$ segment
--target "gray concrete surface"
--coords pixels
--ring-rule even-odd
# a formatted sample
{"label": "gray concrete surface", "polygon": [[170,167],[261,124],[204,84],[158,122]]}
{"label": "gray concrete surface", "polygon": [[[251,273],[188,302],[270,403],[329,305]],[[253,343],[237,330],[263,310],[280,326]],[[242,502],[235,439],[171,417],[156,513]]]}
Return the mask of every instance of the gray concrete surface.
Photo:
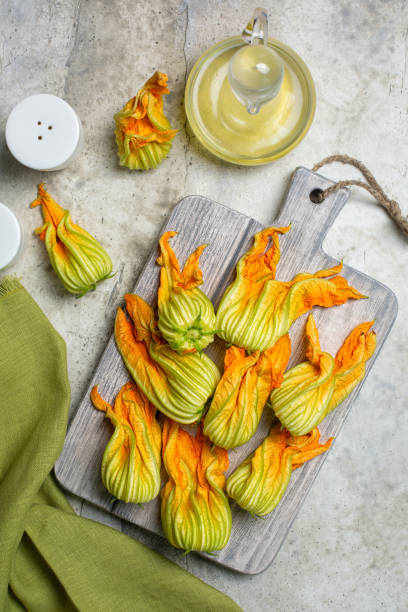
{"label": "gray concrete surface", "polygon": [[[272,164],[256,168],[235,167],[218,161],[199,145],[187,127],[183,108],[183,92],[186,76],[198,56],[214,42],[242,31],[255,5],[245,0],[216,0],[87,1],[1,0],[0,9],[0,132],[12,107],[25,96],[44,91],[64,97],[77,111],[84,122],[86,142],[84,152],[69,168],[53,174],[27,170],[11,158],[0,136],[0,200],[12,207],[22,219],[26,241],[24,255],[9,271],[18,275],[68,343],[73,411],[111,332],[115,309],[125,291],[131,289],[169,211],[184,194],[202,194],[253,216],[265,224],[273,220],[293,169],[300,164],[309,167],[326,155],[342,151],[363,160],[407,214],[408,128],[408,6],[403,0],[265,1],[271,20],[271,34],[293,47],[308,63],[316,83],[318,100],[316,118],[307,138],[290,155]],[[191,554],[184,557],[159,540],[107,517],[75,499],[72,504],[83,514],[112,524],[156,548],[205,581],[229,594],[246,611],[407,610],[407,446],[408,242],[370,197],[355,190],[325,242],[327,251],[390,286],[399,298],[400,312],[396,324],[285,543],[272,566],[261,575],[248,577],[224,570]],[[109,249],[118,275],[79,301],[64,292],[51,269],[44,249],[31,230],[41,223],[38,211],[27,208],[42,180],[59,202]],[[179,131],[168,159],[154,172],[132,173],[117,166],[112,116],[156,68],[168,73],[172,92],[166,103],[167,114]],[[355,177],[357,172],[333,165],[324,173],[331,178]]]}

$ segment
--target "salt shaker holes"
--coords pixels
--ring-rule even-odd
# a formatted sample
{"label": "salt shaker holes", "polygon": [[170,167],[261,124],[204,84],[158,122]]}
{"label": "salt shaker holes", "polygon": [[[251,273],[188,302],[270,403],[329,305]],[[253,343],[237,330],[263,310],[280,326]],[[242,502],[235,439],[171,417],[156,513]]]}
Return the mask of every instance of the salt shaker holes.
{"label": "salt shaker holes", "polygon": [[43,171],[59,170],[65,167],[75,158],[82,148],[82,126],[78,116],[69,104],[59,97],[49,94],[35,94],[20,101],[11,111],[6,124],[6,142],[11,153],[19,162],[32,169]]}

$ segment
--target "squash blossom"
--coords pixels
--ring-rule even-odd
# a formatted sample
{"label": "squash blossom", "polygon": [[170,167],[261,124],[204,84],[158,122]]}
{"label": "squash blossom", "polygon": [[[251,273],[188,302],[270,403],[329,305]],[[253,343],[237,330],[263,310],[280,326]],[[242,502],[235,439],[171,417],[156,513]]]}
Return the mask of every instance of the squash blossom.
{"label": "squash blossom", "polygon": [[204,424],[204,432],[214,444],[229,449],[246,443],[256,431],[266,403],[272,388],[280,387],[291,352],[291,345],[289,336],[285,335],[270,349],[264,352],[256,351],[250,355],[246,356],[245,348],[231,347],[226,351],[224,367],[225,371],[218,385],[208,412],[205,417]]}
{"label": "squash blossom", "polygon": [[127,319],[122,309],[118,309],[115,325],[115,339],[125,364],[136,383],[156,408],[169,417],[180,423],[192,423],[199,420],[208,398],[213,394],[220,377],[219,370],[213,361],[203,353],[191,353],[180,355],[169,347],[158,334],[155,318],[152,309],[141,297],[128,293],[125,297],[127,311],[132,321]]}
{"label": "squash blossom", "polygon": [[162,490],[161,514],[162,526],[165,536],[174,547],[190,551],[194,550],[211,552],[221,549],[227,544],[231,532],[232,520],[230,507],[225,491],[225,481],[224,472],[228,467],[229,463],[227,451],[213,446],[203,434],[200,428],[194,438],[174,422],[166,419],[163,429],[163,462],[169,478]]}
{"label": "squash blossom", "polygon": [[198,287],[202,282],[202,273],[199,267],[199,258],[206,245],[199,246],[188,258],[181,273],[178,261],[167,241],[177,233],[175,232],[167,232],[160,238],[160,255],[156,262],[161,266],[160,283],[158,294],[158,326],[161,333],[172,349],[180,353],[201,351],[214,339],[215,319],[214,309],[211,301]]}
{"label": "squash blossom", "polygon": [[117,396],[113,407],[102,399],[96,385],[91,392],[91,399],[95,407],[104,412],[111,422],[115,429],[113,434],[105,449],[102,461],[101,474],[103,483],[107,490],[116,498],[126,502],[137,503],[147,502],[155,498],[160,490],[161,479],[160,475],[161,463],[161,428],[155,417],[156,410],[150,403],[146,397],[137,387],[134,382],[129,382],[122,387]]}
{"label": "squash blossom", "polygon": [[374,332],[370,331],[373,321],[360,324],[351,332],[338,352],[335,359],[328,353],[321,351],[318,332],[313,316],[310,314],[306,326],[306,336],[307,346],[306,355],[307,361],[299,364],[286,372],[281,387],[271,392],[271,403],[275,414],[285,428],[295,435],[303,435],[318,425],[325,417],[345,399],[364,377],[365,373],[365,364],[374,352],[376,344],[376,336]]}
{"label": "squash blossom", "polygon": [[331,446],[332,437],[324,444],[319,444],[320,433],[317,428],[305,436],[292,436],[278,424],[272,428],[269,434],[262,443],[229,477],[227,481],[227,493],[233,499],[244,509],[257,516],[264,516],[270,513],[280,502],[289,483],[292,471],[307,461],[324,452]]}
{"label": "squash blossom", "polygon": [[105,250],[96,239],[83,229],[72,222],[70,212],[60,207],[46,191],[43,184],[38,184],[38,198],[32,202],[31,207],[42,206],[42,212],[45,223],[34,231],[44,242],[53,268],[68,292],[82,296],[90,290],[95,290],[97,284],[108,278],[112,277],[112,262]]}
{"label": "squash blossom", "polygon": [[365,297],[349,285],[342,276],[327,279],[341,271],[342,264],[313,274],[299,274],[288,282],[275,280],[276,267],[280,257],[279,242],[279,235],[289,231],[289,227],[269,227],[255,235],[253,247],[237,262],[236,279],[226,290],[219,306],[216,317],[217,334],[229,343],[245,348],[250,352],[257,350],[263,351],[271,347],[279,338],[287,333],[295,320],[314,306],[329,307],[345,303],[349,298],[358,299]]}
{"label": "squash blossom", "polygon": [[116,126],[115,133],[120,165],[128,167],[129,169],[144,170],[157,167],[167,155],[172,145],[172,140],[178,131],[172,129],[170,124],[163,112],[163,94],[168,94],[167,82],[168,78],[166,74],[156,71],[133,98],[129,100],[122,110],[115,114],[114,118]]}

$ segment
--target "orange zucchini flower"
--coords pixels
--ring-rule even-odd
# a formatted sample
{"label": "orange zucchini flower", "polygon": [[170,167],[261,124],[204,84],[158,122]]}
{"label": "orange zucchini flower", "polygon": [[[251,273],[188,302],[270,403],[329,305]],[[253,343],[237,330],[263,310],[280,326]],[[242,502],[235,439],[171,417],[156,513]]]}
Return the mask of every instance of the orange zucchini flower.
{"label": "orange zucchini flower", "polygon": [[173,547],[184,549],[188,552],[193,550],[212,552],[223,548],[227,543],[231,532],[232,520],[230,507],[225,491],[225,477],[223,472],[228,468],[229,463],[227,451],[212,445],[199,428],[195,438],[183,430],[176,422],[166,419],[163,429],[163,462],[169,478],[162,490],[161,517],[164,534]]}
{"label": "orange zucchini flower", "polygon": [[226,352],[224,365],[225,371],[217,387],[211,404],[204,421],[204,432],[214,444],[229,449],[246,443],[255,433],[271,390],[280,386],[290,357],[291,347],[289,336],[285,335],[277,341],[273,347],[263,352],[257,351],[247,356],[244,348],[230,347]]}
{"label": "orange zucchini flower", "polygon": [[323,453],[331,446],[332,437],[324,444],[319,444],[320,433],[317,428],[305,436],[292,436],[278,424],[272,428],[269,434],[262,443],[230,476],[227,481],[227,493],[233,499],[244,509],[254,515],[264,516],[270,513],[280,502],[289,483],[292,471],[307,461]]}
{"label": "orange zucchini flower", "polygon": [[122,309],[118,309],[115,325],[115,337],[117,345],[126,366],[135,381],[156,408],[169,417],[180,423],[192,423],[199,420],[207,400],[213,393],[220,377],[219,370],[213,361],[204,353],[191,353],[180,355],[169,347],[158,334],[153,310],[141,297],[128,293],[125,297],[127,311],[132,321],[127,319]]}
{"label": "orange zucchini flower", "polygon": [[95,238],[79,226],[73,223],[69,211],[60,207],[46,191],[43,184],[38,184],[38,198],[32,202],[31,207],[42,206],[42,212],[45,223],[34,231],[44,242],[53,268],[68,292],[81,296],[90,290],[94,290],[97,284],[112,276],[112,262],[105,250]]}
{"label": "orange zucchini flower", "polygon": [[312,274],[297,274],[289,283],[275,280],[276,267],[280,257],[279,242],[279,235],[289,231],[289,227],[269,227],[254,236],[254,245],[241,258],[237,264],[236,279],[226,290],[219,306],[216,317],[217,334],[229,343],[245,348],[250,352],[257,350],[263,351],[271,347],[281,337],[287,333],[295,320],[314,306],[329,307],[345,303],[348,299],[359,299],[365,297],[349,285],[343,277],[334,275],[341,271],[342,263],[328,270],[322,270]]}
{"label": "orange zucchini flower", "polygon": [[376,344],[376,336],[374,332],[370,331],[373,321],[360,324],[351,332],[338,352],[335,360],[329,353],[321,351],[318,332],[313,316],[310,314],[306,326],[306,336],[307,346],[306,355],[307,361],[299,364],[286,372],[281,387],[271,392],[271,403],[275,414],[285,428],[295,435],[303,435],[315,427],[335,408],[348,396],[364,377],[365,373],[365,364],[374,352]]}
{"label": "orange zucchini flower", "polygon": [[160,475],[161,463],[161,428],[155,417],[156,410],[141,391],[137,387],[134,382],[129,382],[122,387],[117,396],[113,407],[102,399],[96,385],[91,392],[91,399],[95,407],[104,412],[115,428],[113,435],[107,445],[102,459],[101,474],[103,483],[107,490],[116,498],[126,502],[139,503],[149,502],[159,494],[161,481]]}
{"label": "orange zucchini flower", "polygon": [[158,295],[158,326],[161,333],[172,349],[180,353],[199,351],[203,350],[214,339],[215,315],[212,302],[198,287],[202,282],[202,273],[199,267],[199,258],[206,245],[199,246],[188,258],[182,272],[174,252],[168,243],[169,239],[176,235],[176,232],[167,232],[160,238],[160,255],[156,262],[161,266],[160,284]]}
{"label": "orange zucchini flower", "polygon": [[116,125],[115,132],[120,165],[126,166],[130,169],[145,170],[156,167],[167,155],[172,145],[172,140],[178,130],[173,130],[163,111],[163,94],[169,94],[167,83],[168,78],[166,74],[159,72],[155,72],[139,91],[136,96],[129,100],[122,110],[114,115]]}

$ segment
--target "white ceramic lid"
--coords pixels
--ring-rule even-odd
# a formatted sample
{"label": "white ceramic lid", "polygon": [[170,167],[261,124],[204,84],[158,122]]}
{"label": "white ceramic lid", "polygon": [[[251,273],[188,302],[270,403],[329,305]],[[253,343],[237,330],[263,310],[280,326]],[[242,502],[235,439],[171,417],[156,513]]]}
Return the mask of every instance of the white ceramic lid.
{"label": "white ceramic lid", "polygon": [[0,270],[4,268],[14,260],[20,250],[22,242],[22,233],[20,225],[14,213],[7,207],[3,204],[0,203]]}
{"label": "white ceramic lid", "polygon": [[16,105],[9,115],[6,126],[6,139],[8,147],[13,156],[22,164],[36,170],[55,170],[65,167],[75,155],[80,145],[82,132],[81,123],[77,115],[70,105],[60,98],[49,94],[38,94],[26,98]]}

